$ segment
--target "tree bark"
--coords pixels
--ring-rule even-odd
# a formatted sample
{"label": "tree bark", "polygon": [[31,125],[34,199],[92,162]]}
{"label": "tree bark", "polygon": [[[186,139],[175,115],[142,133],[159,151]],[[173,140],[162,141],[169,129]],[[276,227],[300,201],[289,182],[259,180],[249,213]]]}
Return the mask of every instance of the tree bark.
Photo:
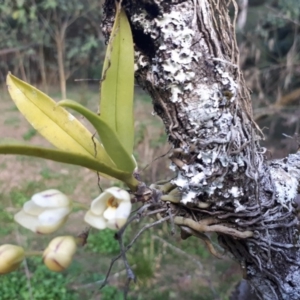
{"label": "tree bark", "polygon": [[[228,9],[229,3],[236,7],[235,1],[203,0],[123,0],[122,4],[130,20],[135,46],[135,75],[138,82],[152,96],[154,110],[163,120],[173,151],[171,167],[177,175],[172,182],[180,190],[181,199],[178,205],[180,211],[173,221],[188,232],[217,232],[219,244],[238,261],[244,271],[244,275],[254,290],[259,299],[288,299],[293,300],[300,299],[300,259],[298,223],[294,201],[298,191],[298,184],[300,177],[300,153],[292,154],[281,160],[267,161],[264,155],[266,150],[259,145],[263,135],[253,120],[250,96],[239,68],[239,55],[235,37],[235,29],[230,19]],[[115,11],[115,0],[106,0],[104,7],[105,18],[103,22],[103,29],[107,38],[111,32]]]}

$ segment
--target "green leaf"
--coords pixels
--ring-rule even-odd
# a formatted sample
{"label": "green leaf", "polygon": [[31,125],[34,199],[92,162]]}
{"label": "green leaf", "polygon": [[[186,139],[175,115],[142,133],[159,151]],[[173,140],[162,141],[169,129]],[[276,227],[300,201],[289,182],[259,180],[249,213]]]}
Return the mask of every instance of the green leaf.
{"label": "green leaf", "polygon": [[58,101],[58,105],[70,108],[78,112],[84,116],[88,120],[89,120],[96,130],[103,144],[106,151],[110,157],[116,165],[120,170],[132,173],[136,166],[135,160],[131,154],[130,156],[121,143],[115,131],[99,116],[85,107],[78,103],[74,101],[70,100],[63,100],[59,102]]}
{"label": "green leaf", "polygon": [[95,171],[103,173],[120,180],[126,183],[131,189],[135,189],[138,183],[131,173],[127,173],[119,170],[95,159],[96,158],[86,156],[81,154],[67,152],[61,150],[45,148],[33,146],[17,143],[8,144],[0,145],[0,154],[15,154],[31,156],[47,159],[58,162],[82,166]]}
{"label": "green leaf", "polygon": [[20,111],[31,125],[54,146],[62,150],[87,156],[91,158],[95,158],[100,161],[110,166],[114,167],[113,163],[103,147],[97,139],[93,139],[93,135],[71,114],[63,108],[58,106],[56,102],[46,95],[34,87],[24,82],[12,75],[8,73],[7,82],[8,90],[13,100]]}
{"label": "green leaf", "polygon": [[134,135],[133,101],[134,95],[134,54],[133,41],[130,26],[125,12],[119,8],[118,5],[114,24],[107,49],[102,74],[102,81],[100,95],[100,113],[101,117],[111,128],[117,132],[121,142],[126,150],[130,155],[133,153]]}

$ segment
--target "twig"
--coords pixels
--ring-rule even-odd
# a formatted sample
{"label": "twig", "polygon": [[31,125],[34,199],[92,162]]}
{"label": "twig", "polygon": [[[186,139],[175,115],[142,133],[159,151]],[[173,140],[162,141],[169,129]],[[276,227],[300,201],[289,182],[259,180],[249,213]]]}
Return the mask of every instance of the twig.
{"label": "twig", "polygon": [[147,212],[147,216],[148,216],[159,213],[164,212],[168,209],[165,208],[160,208],[162,209],[156,209],[158,210],[150,211],[148,214]]}
{"label": "twig", "polygon": [[[132,246],[143,232],[150,228],[160,224],[170,219],[170,215],[166,217],[161,219],[155,222],[150,224],[146,224],[135,236],[131,242],[125,247],[121,253],[120,253],[114,258],[112,260],[108,270],[106,274],[106,276],[101,285],[100,288],[101,289],[108,283],[108,279],[110,275],[112,268],[116,261],[121,257],[122,257],[123,253],[126,253]],[[123,234],[124,230],[122,229],[130,223],[130,222],[127,222],[124,226],[117,234]],[[131,218],[131,222],[135,219],[136,218]],[[134,217],[137,215],[133,216]]]}
{"label": "twig", "polygon": [[126,256],[126,251],[124,247],[123,238],[123,234],[119,235],[117,235],[118,239],[117,237],[120,246],[121,252],[121,256],[123,260],[123,262],[125,266],[127,277],[127,281],[125,285],[124,292],[124,299],[126,300],[129,289],[130,282],[132,281],[136,282],[136,277],[130,266]]}

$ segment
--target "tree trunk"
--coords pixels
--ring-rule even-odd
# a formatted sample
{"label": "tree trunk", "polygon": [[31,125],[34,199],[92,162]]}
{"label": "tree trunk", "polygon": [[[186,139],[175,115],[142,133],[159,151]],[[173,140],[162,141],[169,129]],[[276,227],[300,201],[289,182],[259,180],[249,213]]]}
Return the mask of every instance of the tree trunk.
{"label": "tree trunk", "polygon": [[62,31],[57,31],[55,34],[55,40],[57,52],[57,59],[59,74],[60,87],[61,91],[61,95],[62,99],[66,99],[67,98],[66,91],[66,81],[65,70],[64,59],[65,45],[64,47],[65,39],[65,31],[64,27],[60,29]]}
{"label": "tree trunk", "polygon": [[47,81],[46,68],[45,64],[44,49],[44,45],[42,44],[40,45],[39,46],[39,63],[41,75],[42,81],[42,86],[45,93],[48,93],[48,86]]}
{"label": "tree trunk", "polygon": [[56,44],[57,54],[57,59],[59,74],[59,78],[62,97],[62,99],[66,99],[67,97],[67,85],[66,83],[67,79],[70,75],[70,69],[69,71],[67,75],[66,76],[65,63],[65,45],[66,33],[69,26],[79,18],[79,11],[75,12],[72,17],[68,16],[65,16],[65,21],[61,22],[56,10],[55,11],[55,20],[56,18],[58,24],[61,24],[55,30],[54,39]]}
{"label": "tree trunk", "polygon": [[[239,68],[239,55],[235,38],[235,30],[229,17],[228,5],[234,1],[203,0],[123,0],[123,4],[131,23],[135,47],[136,78],[140,85],[152,95],[154,110],[163,120],[170,142],[173,146],[172,167],[177,176],[172,182],[181,192],[180,211],[173,221],[188,233],[201,232],[217,232],[219,244],[237,260],[244,271],[244,275],[254,290],[259,299],[300,299],[300,258],[298,224],[294,203],[300,177],[300,156],[299,152],[281,160],[267,161],[264,156],[265,150],[259,144],[262,134],[252,118],[252,113],[250,96]],[[105,17],[102,25],[107,37],[111,31],[115,10],[115,0],[106,0],[104,5]]]}

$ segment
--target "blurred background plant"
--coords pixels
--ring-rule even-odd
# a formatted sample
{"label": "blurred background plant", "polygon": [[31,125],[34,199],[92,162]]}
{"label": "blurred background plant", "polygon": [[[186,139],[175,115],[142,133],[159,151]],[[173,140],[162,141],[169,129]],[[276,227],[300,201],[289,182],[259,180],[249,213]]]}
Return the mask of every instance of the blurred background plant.
{"label": "blurred background plant", "polygon": [[0,25],[0,77],[3,82],[9,70],[28,83],[41,83],[43,89],[47,92],[49,86],[60,84],[61,98],[66,98],[66,81],[73,78],[84,77],[91,77],[100,78],[101,66],[105,49],[101,32],[101,1],[93,0],[82,1],[72,0],[18,0],[14,1],[4,0],[0,2],[0,17],[2,21]]}
{"label": "blurred background plant", "polygon": [[265,144],[273,157],[284,157],[289,153],[295,151],[299,146],[299,136],[296,135],[299,131],[300,122],[299,118],[300,110],[299,106],[300,100],[300,2],[296,0],[239,0],[240,10],[238,21],[238,37],[241,57],[240,62],[243,69],[246,82],[252,93],[252,100],[254,112],[254,116],[263,130],[267,139]]}
{"label": "blurred background plant", "polygon": [[[89,81],[74,84],[74,79],[83,78],[99,79],[105,51],[104,39],[101,33],[101,0],[1,0],[0,5],[0,78],[3,88],[0,92],[0,143],[13,138],[21,138],[34,144],[49,145],[28,124],[16,109],[5,88],[5,78],[8,71],[28,82],[38,86],[57,100],[67,96],[97,112],[99,82]],[[300,2],[296,0],[239,0],[240,10],[237,29],[241,58],[241,63],[247,83],[252,92],[254,114],[266,136],[265,144],[270,152],[270,157],[281,157],[296,150],[299,138],[294,135],[299,132],[300,72]],[[161,228],[146,232],[128,255],[139,280],[129,293],[130,299],[201,299],[206,300],[229,299],[231,291],[241,277],[240,267],[229,259],[219,260],[213,258],[202,243],[195,239],[181,240],[178,232],[173,236],[165,223]],[[99,292],[99,287],[109,266],[110,260],[118,252],[118,244],[113,238],[113,231],[99,231],[93,230],[84,249],[79,250],[70,268],[61,274],[51,273],[41,262],[39,258],[28,259],[21,269],[0,279],[0,300],[23,299],[122,299],[122,289],[125,278],[125,271],[121,262],[114,267],[108,286]],[[87,204],[100,193],[95,173],[77,167],[26,157],[0,156],[0,236],[2,243],[16,242],[25,247],[43,249],[50,240],[19,229],[13,222],[12,215],[35,193],[48,188],[56,188],[77,200]],[[143,180],[148,184],[173,176],[168,169],[168,146],[163,126],[159,119],[152,115],[151,98],[137,87],[135,98],[135,153]],[[71,218],[62,232],[79,233],[86,227],[83,223],[78,223],[82,212],[78,211]],[[132,226],[126,237],[128,242],[142,224]],[[101,179],[102,188],[120,184]]]}

